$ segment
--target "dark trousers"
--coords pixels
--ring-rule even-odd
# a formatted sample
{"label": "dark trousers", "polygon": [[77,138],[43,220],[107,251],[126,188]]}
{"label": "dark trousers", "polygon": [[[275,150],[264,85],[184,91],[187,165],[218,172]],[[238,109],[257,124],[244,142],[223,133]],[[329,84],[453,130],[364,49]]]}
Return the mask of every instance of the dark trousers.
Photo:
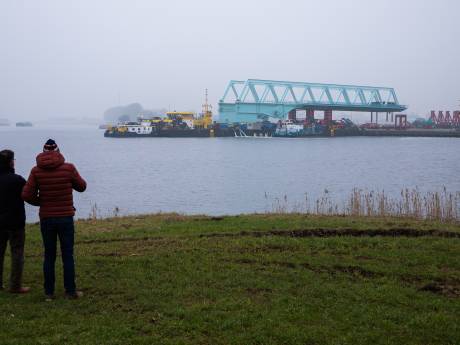
{"label": "dark trousers", "polygon": [[25,228],[13,229],[1,229],[0,231],[0,287],[3,287],[3,270],[5,254],[8,242],[10,243],[11,255],[11,269],[10,284],[9,288],[12,290],[17,290],[21,288],[22,282],[22,277],[24,262]]}
{"label": "dark trousers", "polygon": [[50,295],[54,294],[55,282],[55,266],[57,246],[57,238],[59,238],[64,274],[64,286],[66,293],[73,294],[76,292],[75,275],[75,268],[73,251],[74,245],[74,226],[73,217],[58,217],[54,218],[50,218],[42,219],[40,223],[42,237],[45,250],[43,270],[44,272],[44,284],[45,294]]}

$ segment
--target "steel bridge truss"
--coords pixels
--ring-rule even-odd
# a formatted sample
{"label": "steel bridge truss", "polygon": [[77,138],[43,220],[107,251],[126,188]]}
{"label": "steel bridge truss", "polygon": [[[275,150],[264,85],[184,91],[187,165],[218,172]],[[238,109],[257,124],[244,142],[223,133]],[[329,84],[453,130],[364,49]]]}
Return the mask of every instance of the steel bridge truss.
{"label": "steel bridge truss", "polygon": [[294,109],[329,110],[383,112],[401,112],[407,108],[399,104],[394,88],[382,87],[360,86],[310,83],[249,79],[245,81],[230,81],[219,104],[221,119],[238,118],[259,119],[265,117],[286,118],[287,114]]}

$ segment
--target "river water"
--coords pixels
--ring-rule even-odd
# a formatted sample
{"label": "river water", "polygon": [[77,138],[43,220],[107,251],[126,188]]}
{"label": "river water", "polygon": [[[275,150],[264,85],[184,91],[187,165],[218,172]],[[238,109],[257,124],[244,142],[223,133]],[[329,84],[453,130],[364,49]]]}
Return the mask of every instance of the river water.
{"label": "river water", "polygon": [[[9,148],[16,152],[17,172],[26,177],[35,162],[35,157],[41,150],[44,142],[49,138],[55,139],[67,160],[75,164],[88,183],[88,191],[82,194],[74,193],[78,218],[86,218],[95,211],[98,216],[108,216],[117,212],[122,215],[172,211],[181,213],[218,215],[273,211],[280,199],[285,205],[300,205],[305,202],[305,196],[312,200],[321,196],[326,192],[329,198],[342,202],[348,198],[353,188],[359,188],[378,191],[384,190],[388,195],[398,196],[403,188],[418,188],[422,191],[438,191],[445,187],[451,192],[460,192],[460,138],[373,138],[369,137],[288,139],[282,138],[257,139],[215,138],[157,138],[125,139],[103,138],[103,131],[91,127],[65,126],[26,128],[0,127],[0,149]],[[27,207],[28,221],[37,221],[37,208]]]}

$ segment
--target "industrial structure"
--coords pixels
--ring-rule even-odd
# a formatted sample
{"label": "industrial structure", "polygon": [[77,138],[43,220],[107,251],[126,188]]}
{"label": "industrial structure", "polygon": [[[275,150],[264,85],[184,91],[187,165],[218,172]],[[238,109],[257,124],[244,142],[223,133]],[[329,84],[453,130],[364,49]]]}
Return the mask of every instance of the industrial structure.
{"label": "industrial structure", "polygon": [[[250,79],[246,81],[230,81],[219,104],[219,120],[214,122],[211,106],[208,102],[208,94],[206,90],[202,113],[197,116],[194,112],[173,111],[161,116],[146,118],[140,114],[137,121],[121,122],[115,126],[108,126],[103,136],[118,138],[151,137],[176,137],[203,138],[208,137],[264,138],[287,137],[294,138],[352,136],[399,136],[442,137],[460,137],[460,111],[448,112],[438,112],[432,111],[430,120],[419,118],[412,122],[408,121],[408,115],[399,113],[408,107],[400,104],[393,88],[381,87],[307,83]],[[333,119],[333,111],[350,112],[370,112],[370,122],[358,125],[346,117]],[[379,114],[387,115],[385,123],[379,124]],[[324,118],[315,118],[315,112],[324,112]],[[299,109],[304,114],[298,114]]]}
{"label": "industrial structure", "polygon": [[460,111],[454,111],[452,116],[450,111],[446,111],[445,114],[443,111],[439,111],[437,115],[436,116],[436,111],[431,111],[431,114],[430,119],[433,124],[434,125],[439,128],[444,128],[459,127],[460,125]]}
{"label": "industrial structure", "polygon": [[251,123],[263,120],[270,120],[295,119],[296,110],[306,110],[307,118],[314,118],[314,111],[324,111],[324,121],[326,125],[332,122],[332,111],[355,111],[375,113],[377,119],[379,113],[386,113],[387,118],[395,112],[404,111],[407,107],[400,104],[393,88],[385,87],[360,86],[281,81],[249,79],[245,81],[230,81],[219,104],[219,121],[227,123]]}

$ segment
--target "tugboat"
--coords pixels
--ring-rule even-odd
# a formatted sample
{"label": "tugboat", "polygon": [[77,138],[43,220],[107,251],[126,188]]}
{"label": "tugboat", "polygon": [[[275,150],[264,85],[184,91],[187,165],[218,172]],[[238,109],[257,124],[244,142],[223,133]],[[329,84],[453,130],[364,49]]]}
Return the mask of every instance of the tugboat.
{"label": "tugboat", "polygon": [[285,120],[287,121],[280,122],[275,132],[274,136],[279,137],[301,137],[305,135],[304,126],[303,124],[298,124],[291,120]]}

